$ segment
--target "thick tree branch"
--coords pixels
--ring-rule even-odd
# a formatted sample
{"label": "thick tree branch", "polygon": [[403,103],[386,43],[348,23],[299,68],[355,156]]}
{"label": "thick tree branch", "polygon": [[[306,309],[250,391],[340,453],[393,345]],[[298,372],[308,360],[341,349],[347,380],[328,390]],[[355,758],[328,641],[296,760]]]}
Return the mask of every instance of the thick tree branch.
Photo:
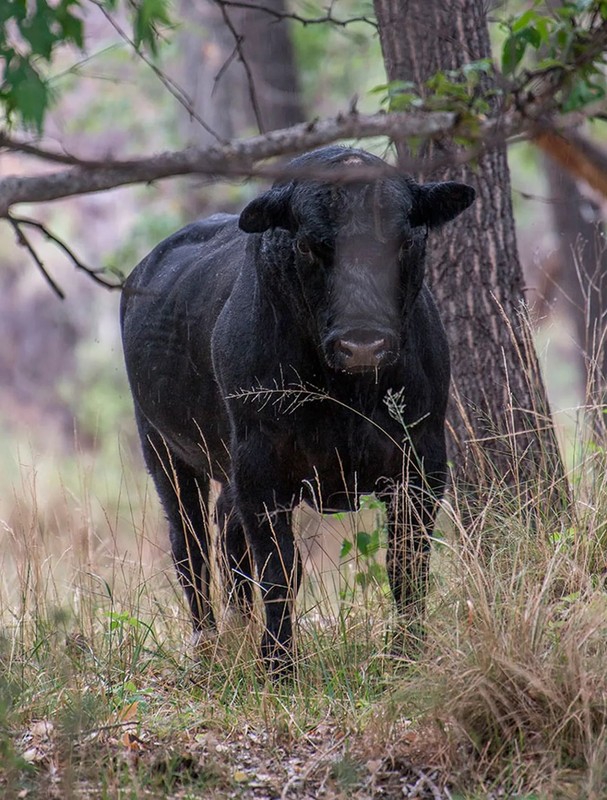
{"label": "thick tree branch", "polygon": [[[316,147],[344,138],[362,138],[374,136],[411,136],[430,137],[454,133],[457,126],[457,115],[449,112],[411,114],[404,113],[365,115],[353,113],[310,123],[305,123],[247,139],[235,140],[226,145],[214,145],[204,148],[191,148],[128,161],[109,161],[103,166],[91,166],[84,162],[74,168],[39,176],[10,176],[0,179],[0,217],[6,217],[10,207],[16,203],[45,202],[51,200],[105,190],[135,183],[147,183],[170,177],[192,174],[243,176],[263,173],[254,167],[259,161]],[[272,174],[272,170],[265,170],[266,174]]]}
{"label": "thick tree branch", "polygon": [[[0,179],[0,217],[6,217],[13,204],[41,202],[105,190],[137,183],[148,183],[171,177],[187,175],[285,177],[294,175],[288,166],[258,167],[259,162],[321,146],[342,139],[360,139],[379,136],[401,139],[411,137],[439,139],[448,136],[469,136],[473,145],[465,158],[472,159],[483,149],[489,148],[515,135],[533,136],[537,130],[537,108],[533,116],[525,116],[513,108],[500,118],[479,120],[471,132],[468,122],[452,112],[381,113],[372,115],[361,115],[355,112],[311,123],[305,123],[251,138],[234,140],[227,144],[168,152],[140,159],[107,161],[104,165],[83,161],[72,168],[44,175],[30,176],[10,176]],[[334,178],[347,180],[348,176],[332,174]],[[356,179],[373,176],[362,175],[357,172]],[[550,127],[545,119],[542,128]]]}
{"label": "thick tree branch", "polygon": [[[498,116],[484,118],[468,113],[418,111],[361,115],[354,111],[324,120],[305,123],[251,138],[217,143],[205,148],[191,148],[128,161],[109,160],[102,165],[74,159],[72,168],[40,176],[10,176],[0,179],[0,217],[6,217],[13,204],[41,202],[182,175],[239,176],[263,175],[267,176],[288,175],[288,167],[258,167],[259,162],[321,146],[342,139],[361,139],[382,135],[397,141],[413,137],[432,139],[460,137],[471,141],[471,151],[457,157],[469,160],[485,150],[514,136],[533,137],[563,128],[563,119],[555,117],[558,111],[557,92],[567,84],[575,70],[604,51],[607,44],[607,21],[602,21],[591,33],[582,53],[575,56],[572,63],[545,70],[527,72],[517,86],[512,87],[514,101]],[[44,151],[28,146],[30,154],[44,158]],[[215,0],[226,9],[228,0]],[[4,144],[10,148],[11,144],[4,138]]]}

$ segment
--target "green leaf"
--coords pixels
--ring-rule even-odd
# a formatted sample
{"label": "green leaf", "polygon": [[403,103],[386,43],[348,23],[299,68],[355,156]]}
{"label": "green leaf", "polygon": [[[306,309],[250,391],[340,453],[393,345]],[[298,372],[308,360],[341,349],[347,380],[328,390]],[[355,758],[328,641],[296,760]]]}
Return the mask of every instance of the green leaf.
{"label": "green leaf", "polygon": [[605,98],[606,92],[605,87],[592,82],[587,79],[582,78],[573,85],[562,105],[563,111],[568,112],[580,109],[589,104]]}
{"label": "green leaf", "polygon": [[462,66],[461,71],[466,76],[480,74],[486,74],[490,73],[493,65],[492,59],[488,58],[484,58],[469,63]]}
{"label": "green leaf", "polygon": [[385,502],[379,499],[372,494],[367,495],[361,495],[359,501],[359,509],[366,509],[377,510],[385,512],[386,508]]}
{"label": "green leaf", "polygon": [[422,102],[418,95],[411,93],[405,93],[396,95],[390,98],[386,98],[389,102],[389,111],[405,111],[416,106],[422,105]]}
{"label": "green leaf", "polygon": [[25,19],[28,11],[27,4],[24,0],[14,0],[12,3],[8,2],[9,3],[4,2],[0,3],[0,19],[4,20],[13,19],[18,23],[20,21]]}
{"label": "green leaf", "polygon": [[520,33],[515,33],[508,37],[504,42],[502,52],[502,69],[505,75],[510,75],[514,72],[524,56],[528,42],[525,38],[520,36]]}
{"label": "green leaf", "polygon": [[348,556],[352,549],[353,544],[349,539],[344,539],[342,543],[340,554],[340,558],[342,559]]}
{"label": "green leaf", "polygon": [[84,36],[83,23],[81,19],[73,15],[69,10],[69,6],[75,3],[68,1],[63,3],[57,8],[56,15],[57,22],[60,26],[64,40],[73,42],[78,48],[82,49],[84,45]]}
{"label": "green leaf", "polygon": [[10,69],[5,70],[3,92],[9,113],[16,112],[22,120],[26,127],[34,127],[37,131],[41,131],[44,117],[49,101],[49,91],[46,83],[28,61],[22,58],[18,57],[11,62]]}
{"label": "green leaf", "polygon": [[49,61],[54,47],[58,39],[52,28],[52,16],[49,9],[46,4],[38,0],[36,11],[30,18],[19,22],[19,29],[23,37],[30,45],[32,54],[39,55]]}
{"label": "green leaf", "polygon": [[532,23],[535,23],[540,16],[536,11],[532,10],[528,10],[521,15],[515,19],[511,26],[512,32],[515,33],[525,28]]}
{"label": "green leaf", "polygon": [[371,537],[366,531],[360,531],[356,533],[355,539],[356,541],[356,546],[359,554],[364,557],[368,557],[369,553]]}
{"label": "green leaf", "polygon": [[536,69],[548,69],[556,67],[560,67],[564,66],[564,62],[556,58],[552,57],[548,57],[539,60],[536,65]]}
{"label": "green leaf", "polygon": [[168,0],[140,0],[140,4],[137,8],[133,25],[134,31],[134,40],[137,47],[139,47],[143,44],[147,45],[152,53],[156,55],[157,49],[156,38],[157,40],[156,26],[160,24],[170,24],[171,20],[168,11]]}

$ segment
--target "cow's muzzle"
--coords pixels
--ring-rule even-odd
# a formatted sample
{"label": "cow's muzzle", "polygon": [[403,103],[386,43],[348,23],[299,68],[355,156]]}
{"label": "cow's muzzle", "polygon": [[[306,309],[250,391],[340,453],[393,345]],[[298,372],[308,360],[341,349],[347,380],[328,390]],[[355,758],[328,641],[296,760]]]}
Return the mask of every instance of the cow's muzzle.
{"label": "cow's muzzle", "polygon": [[394,347],[389,336],[374,332],[348,332],[339,336],[333,337],[327,344],[327,355],[332,366],[336,369],[353,373],[360,372],[375,371],[393,361],[395,357]]}

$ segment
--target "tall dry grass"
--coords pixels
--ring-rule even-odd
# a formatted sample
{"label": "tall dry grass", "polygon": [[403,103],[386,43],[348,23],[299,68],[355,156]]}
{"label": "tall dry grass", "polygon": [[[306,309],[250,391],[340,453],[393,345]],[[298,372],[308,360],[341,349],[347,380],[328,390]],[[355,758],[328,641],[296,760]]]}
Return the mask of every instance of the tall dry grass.
{"label": "tall dry grass", "polygon": [[[142,474],[122,464],[113,499],[100,501],[87,464],[80,465],[76,485],[50,479],[34,466],[25,466],[0,519],[0,789],[8,797],[199,797],[253,796],[259,773],[268,796],[303,797],[322,789],[329,796],[467,798],[601,798],[607,795],[607,597],[605,593],[607,518],[607,453],[596,420],[604,420],[602,405],[594,403],[581,410],[565,478],[569,488],[545,480],[535,491],[513,491],[498,474],[488,475],[482,500],[455,488],[442,503],[432,561],[426,648],[416,665],[390,656],[392,609],[380,552],[356,547],[359,520],[333,520],[333,544],[329,548],[318,534],[318,518],[307,521],[303,549],[317,551],[298,604],[297,667],[290,686],[268,682],[257,657],[261,615],[248,627],[230,621],[203,654],[188,650],[189,619],[169,557],[164,523],[150,486]],[[566,515],[553,505],[555,496],[571,499]],[[373,513],[371,527],[382,527]]]}

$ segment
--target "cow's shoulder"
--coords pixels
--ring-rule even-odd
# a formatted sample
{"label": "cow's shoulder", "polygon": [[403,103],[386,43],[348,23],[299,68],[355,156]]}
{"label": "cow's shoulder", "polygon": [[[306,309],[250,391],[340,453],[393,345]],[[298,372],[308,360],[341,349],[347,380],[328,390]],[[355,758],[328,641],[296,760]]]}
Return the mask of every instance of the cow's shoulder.
{"label": "cow's shoulder", "polygon": [[211,217],[191,223],[160,242],[135,268],[125,283],[126,288],[146,286],[159,282],[170,281],[176,274],[184,272],[205,259],[212,258],[216,251],[227,246],[232,245],[240,238],[237,225],[238,217],[234,215],[218,214]]}

